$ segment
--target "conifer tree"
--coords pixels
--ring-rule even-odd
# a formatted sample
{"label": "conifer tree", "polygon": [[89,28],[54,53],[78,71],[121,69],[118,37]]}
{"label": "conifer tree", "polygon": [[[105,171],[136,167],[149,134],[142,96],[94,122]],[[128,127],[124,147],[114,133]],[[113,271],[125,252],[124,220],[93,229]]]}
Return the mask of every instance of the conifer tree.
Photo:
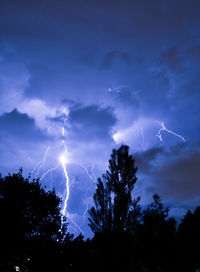
{"label": "conifer tree", "polygon": [[118,150],[114,149],[111,155],[111,159],[109,160],[109,164],[108,169],[104,175],[100,178],[98,180],[96,191],[94,195],[94,199],[95,207],[92,207],[89,212],[89,225],[94,233],[103,231],[107,230],[120,232],[121,231],[127,230],[127,226],[129,226],[129,220],[131,219],[131,215],[135,206],[135,203],[132,198],[132,193],[135,184],[137,180],[136,175],[137,167],[135,167],[135,162],[132,156],[133,155],[129,155],[129,147],[123,144]]}

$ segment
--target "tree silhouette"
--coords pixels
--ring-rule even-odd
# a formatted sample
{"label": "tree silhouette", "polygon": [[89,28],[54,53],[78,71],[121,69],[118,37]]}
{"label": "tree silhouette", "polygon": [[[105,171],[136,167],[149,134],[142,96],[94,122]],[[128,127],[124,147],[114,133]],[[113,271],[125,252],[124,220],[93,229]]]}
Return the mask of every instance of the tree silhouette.
{"label": "tree silhouette", "polygon": [[181,222],[178,229],[178,242],[179,246],[178,250],[179,254],[179,260],[182,265],[183,272],[184,271],[193,271],[195,268],[196,270],[200,268],[200,254],[199,250],[200,240],[200,208],[199,206],[193,211],[195,212],[187,211],[187,212]]}
{"label": "tree silhouette", "polygon": [[89,225],[94,233],[105,231],[114,231],[118,232],[126,230],[128,226],[130,227],[131,214],[132,214],[135,207],[135,203],[132,198],[132,192],[134,188],[134,185],[137,179],[136,174],[137,169],[135,166],[135,162],[133,158],[129,153],[129,146],[123,145],[117,150],[113,150],[107,171],[102,177],[98,179],[97,187],[96,191],[94,195],[94,199],[95,207],[92,207],[89,212]]}
{"label": "tree silhouette", "polygon": [[95,233],[99,232],[108,230],[107,231],[111,230],[112,222],[112,208],[110,191],[108,186],[99,178],[98,180],[96,192],[95,192],[93,197],[94,199],[95,207],[92,207],[89,212],[91,218],[89,218],[90,223],[89,225],[94,233]]}
{"label": "tree silhouette", "polygon": [[143,210],[142,215],[142,224],[140,225],[140,229],[139,248],[140,254],[143,258],[145,266],[149,271],[165,271],[164,268],[170,271],[172,264],[174,260],[174,241],[176,229],[176,220],[172,217],[168,217],[169,208],[164,208],[159,196],[156,193],[153,197],[153,202],[147,206],[147,208]]}
{"label": "tree silhouette", "polygon": [[56,243],[63,240],[65,238],[66,230],[66,223],[62,224],[62,217],[60,211],[60,207],[61,199],[55,195],[55,190],[49,191],[44,190],[38,180],[30,181],[30,178],[25,179],[22,175],[22,169],[17,174],[9,175],[4,177],[0,177],[0,219],[1,217],[0,232],[1,255],[2,259],[15,260],[23,259],[25,255],[29,256],[34,256],[38,251],[43,257],[46,253],[39,250],[46,244]]}
{"label": "tree silhouette", "polygon": [[118,271],[157,272],[162,271],[169,272],[182,271],[189,272],[198,271],[200,264],[199,246],[200,242],[200,207],[195,208],[194,212],[188,211],[176,231],[176,220],[169,216],[169,211],[162,203],[159,196],[155,194],[152,203],[141,207],[139,203],[140,198],[134,199],[132,194],[136,180],[136,169],[133,157],[129,153],[129,147],[122,145],[118,150],[113,150],[107,171],[98,181],[94,197],[94,205],[89,212],[89,224],[95,235],[92,240],[84,241],[82,234],[75,238],[72,234],[66,233],[67,227],[66,218],[62,218],[60,211],[61,199],[55,195],[55,190],[47,191],[42,187],[38,180],[30,180],[30,177],[24,178],[21,170],[16,174],[0,177],[0,271],[19,271],[29,272],[58,271],[62,272],[85,271]]}

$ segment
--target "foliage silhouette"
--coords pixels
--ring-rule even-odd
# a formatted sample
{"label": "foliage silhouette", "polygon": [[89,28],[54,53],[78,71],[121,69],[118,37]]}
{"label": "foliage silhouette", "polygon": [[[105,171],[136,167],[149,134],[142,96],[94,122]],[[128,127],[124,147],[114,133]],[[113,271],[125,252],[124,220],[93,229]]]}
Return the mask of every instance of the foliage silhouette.
{"label": "foliage silhouette", "polygon": [[[38,180],[30,181],[30,177],[25,179],[22,174],[22,168],[17,174],[9,175],[4,178],[0,177],[0,219],[1,217],[0,231],[1,255],[2,259],[15,260],[19,263],[24,259],[30,258],[25,256],[33,255],[38,251],[41,253],[40,249],[46,244],[51,244],[61,242],[64,238],[65,240],[67,224],[62,222],[62,217],[60,211],[60,207],[61,199],[56,196],[55,190],[49,191],[44,190]],[[35,253],[32,252],[35,247]],[[66,221],[64,217],[64,222]]]}
{"label": "foliage silhouette", "polygon": [[176,232],[176,222],[174,218],[168,216],[169,209],[164,207],[159,197],[156,193],[153,197],[153,202],[147,206],[147,208],[142,211],[142,215],[140,229],[139,246],[138,248],[139,254],[143,259],[143,264],[147,269],[149,271],[165,271],[165,269],[171,269],[172,263],[173,263],[175,234]]}
{"label": "foliage silhouette", "polygon": [[133,199],[132,194],[136,180],[136,169],[133,157],[129,153],[129,148],[123,145],[117,150],[113,150],[109,164],[109,170],[98,181],[96,190],[94,194],[94,205],[89,212],[89,223],[95,237],[85,240],[82,234],[75,238],[67,230],[66,218],[63,219],[60,210],[61,199],[55,195],[55,190],[49,191],[44,190],[38,180],[24,179],[21,169],[17,174],[0,177],[0,271],[7,272],[16,271],[17,266],[21,272],[42,272],[46,271],[71,272],[81,271],[86,272],[116,271],[153,272],[195,272],[200,268],[200,255],[199,251],[200,237],[200,207],[195,208],[194,212],[188,211],[177,228],[175,219],[169,216],[169,209],[164,207],[159,196],[155,194],[153,198],[153,202],[146,206],[140,204],[140,198]]}
{"label": "foliage silhouette", "polygon": [[122,145],[118,150],[113,150],[107,171],[102,177],[98,179],[97,187],[96,191],[94,195],[94,199],[95,207],[92,207],[89,212],[89,225],[94,233],[105,231],[114,231],[118,232],[126,230],[128,225],[130,228],[131,212],[132,214],[135,207],[135,203],[132,198],[132,192],[134,188],[135,183],[137,179],[136,174],[137,169],[134,164],[135,163],[133,157],[129,153],[129,146]]}
{"label": "foliage silhouette", "polygon": [[200,268],[200,254],[199,250],[200,240],[200,206],[198,206],[194,211],[193,213],[190,211],[187,212],[181,222],[178,228],[178,242],[179,260],[182,265],[183,271],[192,271],[196,270]]}
{"label": "foliage silhouette", "polygon": [[136,180],[137,182],[136,173],[137,169],[133,158],[129,153],[129,147],[123,145],[117,150],[113,150],[109,164],[109,170],[98,181],[96,191],[94,195],[94,202],[95,206],[90,209],[89,214],[89,225],[95,234],[94,241],[99,272],[106,268],[109,270],[125,270],[129,271],[134,269],[138,271],[159,271],[168,267],[170,262],[166,262],[167,251],[173,260],[172,254],[176,229],[176,222],[174,218],[168,218],[168,208],[164,208],[158,195],[154,195],[154,200],[146,209],[142,209],[139,203],[141,198],[133,199],[132,194]]}

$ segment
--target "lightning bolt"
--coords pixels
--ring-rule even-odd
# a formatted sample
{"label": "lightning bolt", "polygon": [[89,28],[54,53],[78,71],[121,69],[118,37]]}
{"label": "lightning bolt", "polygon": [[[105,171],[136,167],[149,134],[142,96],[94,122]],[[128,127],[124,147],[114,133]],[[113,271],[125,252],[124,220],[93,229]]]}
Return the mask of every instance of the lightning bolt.
{"label": "lightning bolt", "polygon": [[53,171],[54,171],[59,167],[60,163],[59,163],[54,167],[49,169],[44,173],[43,174],[40,179],[42,181],[47,174]]}
{"label": "lightning bolt", "polygon": [[[77,228],[81,233],[84,233],[80,226],[75,222],[69,212],[67,211],[68,203],[70,195],[70,181],[67,169],[67,162],[68,164],[70,160],[69,158],[69,154],[65,140],[65,124],[67,120],[67,112],[64,108],[63,113],[64,118],[63,121],[63,125],[61,129],[62,140],[61,141],[64,150],[62,154],[61,154],[59,158],[59,162],[53,167],[49,169],[44,173],[42,175],[40,179],[42,181],[48,174],[53,172],[54,171],[60,166],[61,166],[64,174],[65,182],[65,191],[63,195],[63,206],[61,210],[62,218],[62,225],[64,221],[64,219],[63,221],[65,215],[69,221],[70,221],[72,225],[68,226],[74,231],[75,234]],[[36,173],[35,175],[39,175],[39,173],[44,165],[46,161],[47,156],[50,149],[50,147],[48,146],[43,157],[41,161],[38,162],[32,171],[31,174]],[[88,169],[82,165],[81,166],[83,167],[90,178],[90,179],[94,180],[94,176],[93,169],[92,167],[92,173],[90,176]],[[83,215],[85,219],[85,211]]]}
{"label": "lightning bolt", "polygon": [[63,208],[61,214],[62,212],[63,216],[65,216],[67,208],[67,204],[69,197],[70,193],[69,182],[69,178],[66,167],[66,160],[64,155],[62,155],[60,159],[60,162],[62,166],[64,172],[66,183],[65,182],[66,188],[66,196],[64,200],[64,203]]}
{"label": "lightning bolt", "polygon": [[[82,164],[79,164],[85,171],[90,180],[96,184],[96,181],[97,179],[94,173],[94,165],[91,166],[91,170],[89,173],[88,167]],[[89,208],[90,202],[88,201],[85,211],[83,213],[83,218],[82,222],[80,226],[82,226],[85,222],[86,218],[86,214],[87,214]]]}
{"label": "lightning bolt", "polygon": [[95,183],[97,179],[97,178],[94,173],[94,165],[93,164],[91,168],[92,178],[93,176]]}
{"label": "lightning bolt", "polygon": [[[69,160],[68,157],[68,153],[67,146],[65,140],[65,125],[67,118],[67,116],[66,116],[63,121],[62,134],[63,137],[62,142],[64,147],[64,151],[62,155],[60,157],[59,161],[62,166],[65,178],[66,194],[64,200],[63,208],[61,212],[62,214],[62,218],[66,215],[75,227],[73,230],[75,234],[76,228],[78,228],[80,232],[84,233],[80,226],[74,222],[74,221],[70,215],[67,210],[67,206],[70,195],[70,191],[69,176],[68,174],[66,165]],[[64,111],[65,116],[66,115],[66,111]]]}
{"label": "lightning bolt", "polygon": [[88,211],[89,207],[89,203],[90,204],[88,201],[87,206],[84,212],[83,213],[83,220],[81,224],[81,226],[85,223],[86,215]]}
{"label": "lightning bolt", "polygon": [[79,164],[85,171],[90,180],[91,180],[96,183],[96,179],[97,180],[95,175],[94,172],[94,165],[91,166],[91,173],[89,173],[89,171],[87,167],[82,164]]}
{"label": "lightning bolt", "polygon": [[141,149],[144,149],[144,130],[142,126],[141,128],[141,135],[142,139],[141,144]]}
{"label": "lightning bolt", "polygon": [[[69,182],[69,178],[66,166],[67,160],[67,147],[65,141],[65,124],[67,117],[68,116],[66,116],[63,121],[62,134],[63,137],[62,142],[64,146],[64,152],[61,156],[59,160],[62,166],[64,172],[66,183],[65,181],[66,189],[66,195],[64,201],[64,203],[62,211],[63,216],[65,216],[67,208],[67,203],[69,198],[70,192]],[[65,110],[64,113],[65,114],[66,114]]]}
{"label": "lightning bolt", "polygon": [[[96,181],[97,179],[94,173],[94,165],[92,165],[90,166],[91,170],[89,171],[88,167],[82,164],[79,164],[85,171],[90,180],[96,184]],[[86,207],[85,211],[83,213],[83,219],[81,224],[80,227],[84,224],[86,219],[86,215],[88,211],[90,203],[90,201],[88,201]]]}
{"label": "lightning bolt", "polygon": [[128,88],[128,86],[120,86],[118,87],[113,89],[111,88],[108,89],[109,92],[116,92],[118,93],[122,90],[120,89],[127,88]]}
{"label": "lightning bolt", "polygon": [[43,157],[41,161],[39,161],[31,172],[31,174],[32,176],[34,172],[36,172],[35,176],[39,176],[39,173],[42,168],[44,165],[45,164],[47,155],[49,151],[50,147],[48,146]]}
{"label": "lightning bolt", "polygon": [[156,135],[159,139],[161,143],[163,141],[162,136],[162,132],[165,131],[179,138],[184,142],[186,142],[185,138],[182,136],[166,128],[164,122],[161,122],[157,121],[161,126],[161,127],[158,131]]}

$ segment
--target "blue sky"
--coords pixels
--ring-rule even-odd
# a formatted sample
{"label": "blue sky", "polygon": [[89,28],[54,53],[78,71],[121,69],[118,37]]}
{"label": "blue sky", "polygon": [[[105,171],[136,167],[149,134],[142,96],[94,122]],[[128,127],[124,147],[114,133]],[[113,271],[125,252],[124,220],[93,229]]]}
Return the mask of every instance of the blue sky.
{"label": "blue sky", "polygon": [[[180,215],[187,209],[199,204],[199,196],[200,192],[199,179],[200,148],[199,143],[200,87],[200,2],[193,0],[171,0],[167,1],[157,0],[90,1],[44,0],[36,1],[10,1],[1,1],[0,10],[0,151],[1,159],[0,170],[3,175],[17,170],[23,165],[25,175],[31,172],[33,177],[42,177],[50,168],[57,168],[44,176],[41,182],[48,188],[56,187],[58,194],[64,197],[66,192],[64,172],[58,160],[64,151],[63,140],[67,147],[67,168],[70,180],[70,197],[68,203],[68,212],[74,222],[80,225],[87,236],[89,232],[84,214],[92,204],[92,198],[95,188],[95,178],[101,176],[107,167],[107,162],[113,148],[117,148],[122,144],[128,144],[138,167],[138,179],[135,193],[142,196],[142,204],[151,201],[152,193],[158,193],[166,204],[170,205],[172,214]],[[161,131],[162,141],[158,136],[163,123],[168,130],[174,132]]]}

